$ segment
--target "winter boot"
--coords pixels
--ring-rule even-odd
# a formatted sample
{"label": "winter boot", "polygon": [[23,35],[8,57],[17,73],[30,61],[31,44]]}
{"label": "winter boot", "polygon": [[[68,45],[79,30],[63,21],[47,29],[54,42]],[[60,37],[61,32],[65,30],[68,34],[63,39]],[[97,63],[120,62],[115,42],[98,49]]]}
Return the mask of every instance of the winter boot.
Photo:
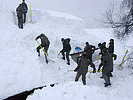
{"label": "winter boot", "polygon": [[65,60],[65,57],[62,57],[63,60]]}
{"label": "winter boot", "polygon": [[66,63],[69,65],[70,65],[70,62]]}
{"label": "winter boot", "polygon": [[103,79],[103,76],[99,77],[102,79]]}
{"label": "winter boot", "polygon": [[46,64],[48,64],[48,60],[46,60]]}
{"label": "winter boot", "polygon": [[96,73],[96,68],[93,68],[93,73]]}
{"label": "winter boot", "polygon": [[113,77],[112,73],[110,73],[110,77]]}
{"label": "winter boot", "polygon": [[108,83],[105,83],[105,87],[112,85],[110,83],[106,84]]}
{"label": "winter boot", "polygon": [[38,53],[39,58],[40,57],[40,53]]}

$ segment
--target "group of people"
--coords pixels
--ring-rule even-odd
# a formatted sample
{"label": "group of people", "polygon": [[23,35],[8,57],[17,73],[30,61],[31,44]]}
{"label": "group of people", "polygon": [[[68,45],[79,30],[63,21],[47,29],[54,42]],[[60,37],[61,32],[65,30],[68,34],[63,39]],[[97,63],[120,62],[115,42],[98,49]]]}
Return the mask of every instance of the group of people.
{"label": "group of people", "polygon": [[[62,37],[61,41],[63,45],[63,49],[59,52],[62,53],[62,57],[63,55],[62,59],[65,60],[66,57],[67,60],[67,64],[70,65],[70,61],[69,56],[71,50],[70,39],[70,38],[65,39],[63,38]],[[43,34],[38,35],[35,39],[37,42],[37,39],[41,39],[41,43],[36,49],[38,53],[38,56],[40,56],[40,51],[41,47],[44,48],[45,52],[46,52],[45,56],[46,60],[46,63],[48,63],[47,56],[46,56],[50,43],[49,39]]]}
{"label": "group of people", "polygon": [[[92,60],[92,56],[95,51],[96,50],[100,49],[100,51],[99,55],[101,55],[101,62],[99,66],[97,71],[99,72],[101,69],[102,66],[102,77],[105,81],[105,87],[109,86],[110,85],[111,85],[110,81],[110,77],[114,77],[113,76],[111,72],[113,72],[113,58],[115,61],[117,57],[115,53],[114,55],[114,39],[110,39],[109,47],[107,49],[106,44],[106,42],[100,43],[98,44],[98,48],[94,47],[96,46],[91,45],[87,42],[86,41],[86,46],[84,47],[84,51],[83,51],[81,56],[77,57],[77,66],[74,71],[78,73],[77,74],[75,80],[75,82],[76,80],[77,82],[81,75],[82,77],[82,81],[85,86],[86,84],[86,75],[88,71],[88,67],[90,64],[93,69],[93,73],[97,72],[96,71],[95,65]],[[65,58],[66,58],[68,66],[69,64],[70,66],[70,60],[69,55],[71,50],[70,39],[71,38],[64,39],[63,37],[61,40],[63,47],[63,49],[59,52],[62,53],[62,59],[65,60]],[[36,40],[40,38],[41,40],[41,47],[39,46],[37,48],[38,56],[40,56],[40,50],[41,48],[42,46],[47,54],[47,52],[50,44],[50,42],[47,37],[43,34],[41,34],[34,39]],[[47,63],[48,63],[47,59],[46,58]],[[46,57],[46,55],[44,56]]]}
{"label": "group of people", "polygon": [[23,25],[26,21],[26,15],[28,8],[26,2],[25,4],[25,0],[22,0],[22,1],[21,5],[20,3],[16,10],[17,14],[18,22],[18,27],[22,29],[23,29]]}
{"label": "group of people", "polygon": [[109,47],[107,49],[106,45],[106,42],[100,43],[98,44],[98,48],[95,48],[95,46],[91,45],[90,46],[88,42],[86,42],[86,46],[85,46],[83,54],[77,58],[77,61],[78,65],[74,71],[77,71],[77,75],[76,76],[75,81],[78,81],[79,77],[82,76],[82,80],[84,85],[86,85],[86,75],[88,71],[88,67],[90,64],[93,69],[93,73],[95,73],[96,71],[95,65],[92,61],[92,55],[96,49],[97,50],[100,49],[100,51],[99,55],[101,55],[101,62],[98,68],[97,72],[98,72],[101,70],[101,66],[102,68],[102,75],[101,79],[102,77],[105,81],[104,86],[105,84],[105,88],[106,87],[111,85],[110,81],[110,77],[114,77],[113,76],[111,72],[113,72],[113,59],[116,60],[117,56],[118,55],[114,54],[114,39],[110,39]]}

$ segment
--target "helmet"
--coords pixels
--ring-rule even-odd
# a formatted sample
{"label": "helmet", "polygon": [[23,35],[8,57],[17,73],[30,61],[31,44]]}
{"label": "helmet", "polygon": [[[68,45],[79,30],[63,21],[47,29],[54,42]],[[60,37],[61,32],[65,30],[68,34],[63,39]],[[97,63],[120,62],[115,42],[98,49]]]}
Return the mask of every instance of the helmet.
{"label": "helmet", "polygon": [[106,45],[106,42],[101,43],[104,45]]}
{"label": "helmet", "polygon": [[61,41],[64,41],[64,38],[61,38]]}
{"label": "helmet", "polygon": [[42,32],[41,36],[45,36]]}
{"label": "helmet", "polygon": [[110,39],[111,42],[114,42],[114,39]]}
{"label": "helmet", "polygon": [[98,46],[101,46],[101,43],[99,43]]}
{"label": "helmet", "polygon": [[89,45],[88,41],[87,43],[86,41],[86,45]]}

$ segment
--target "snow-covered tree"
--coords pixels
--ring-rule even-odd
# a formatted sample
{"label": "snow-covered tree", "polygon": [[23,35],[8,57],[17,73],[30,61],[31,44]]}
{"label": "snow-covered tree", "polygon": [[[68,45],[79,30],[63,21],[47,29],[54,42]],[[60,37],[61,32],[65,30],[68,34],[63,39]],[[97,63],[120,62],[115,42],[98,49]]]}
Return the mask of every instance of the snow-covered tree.
{"label": "snow-covered tree", "polygon": [[133,7],[133,0],[123,0],[123,2],[122,3],[129,8],[129,9]]}
{"label": "snow-covered tree", "polygon": [[105,24],[107,24],[111,26],[113,29],[114,27],[114,31],[115,35],[119,38],[122,38],[131,34],[132,32],[133,34],[133,0],[124,0],[121,2],[120,9],[116,9],[115,6],[115,4],[113,4],[112,3],[111,8],[109,8],[106,12],[106,19]]}

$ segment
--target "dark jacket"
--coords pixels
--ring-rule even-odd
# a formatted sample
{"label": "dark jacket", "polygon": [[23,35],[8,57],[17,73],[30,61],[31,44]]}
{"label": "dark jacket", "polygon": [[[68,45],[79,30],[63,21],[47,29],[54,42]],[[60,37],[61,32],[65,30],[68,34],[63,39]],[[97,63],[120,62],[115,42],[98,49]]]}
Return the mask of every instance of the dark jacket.
{"label": "dark jacket", "polygon": [[65,39],[63,43],[63,50],[62,48],[61,52],[68,52],[66,51],[70,52],[71,51],[70,40],[71,39]]}
{"label": "dark jacket", "polygon": [[110,42],[109,45],[108,52],[112,54],[114,53],[114,43]]}
{"label": "dark jacket", "polygon": [[17,17],[22,17],[22,4],[21,4],[17,7],[16,11],[17,13]]}
{"label": "dark jacket", "polygon": [[103,49],[107,49],[105,43],[103,43],[99,46],[100,52],[99,54],[102,54]]}
{"label": "dark jacket", "polygon": [[117,57],[115,54],[111,54],[108,52],[105,54],[103,54],[102,59],[103,70],[105,71],[109,71],[112,72],[113,70],[113,56],[115,61]]}
{"label": "dark jacket", "polygon": [[22,13],[27,13],[28,8],[26,3],[24,2],[22,2]]}
{"label": "dark jacket", "polygon": [[84,49],[84,52],[86,52],[86,57],[89,58],[87,57],[92,57],[92,53],[93,54],[95,50],[95,46],[91,45],[86,45]]}
{"label": "dark jacket", "polygon": [[36,40],[40,38],[41,39],[41,43],[43,46],[51,44],[50,43],[50,42],[47,37],[43,34],[42,34],[38,36],[37,35]]}
{"label": "dark jacket", "polygon": [[95,66],[90,60],[85,57],[81,57],[78,62],[78,65],[76,69],[74,70],[79,72],[78,73],[82,74],[86,74],[88,71],[88,66],[91,65],[91,67],[95,68]]}

